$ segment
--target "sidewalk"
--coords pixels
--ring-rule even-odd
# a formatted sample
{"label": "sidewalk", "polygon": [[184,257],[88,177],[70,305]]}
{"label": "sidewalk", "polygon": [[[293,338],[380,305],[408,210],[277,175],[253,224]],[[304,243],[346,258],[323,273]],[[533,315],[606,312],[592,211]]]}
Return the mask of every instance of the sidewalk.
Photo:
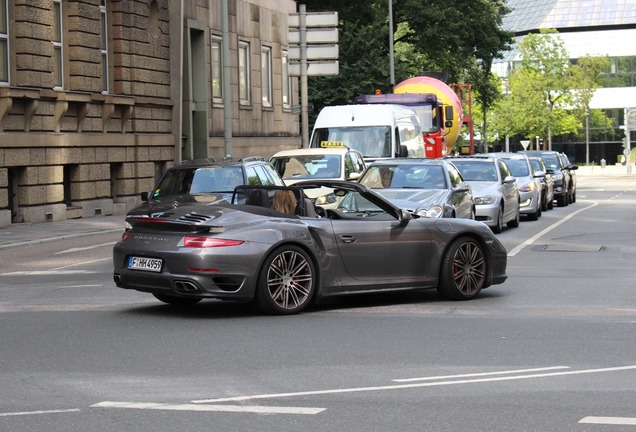
{"label": "sidewalk", "polygon": [[124,229],[124,215],[114,215],[112,216],[102,216],[90,218],[68,219],[69,220],[41,223],[22,223],[0,228],[0,251],[16,247],[21,247],[40,244],[57,240],[104,233],[117,232],[123,233]]}

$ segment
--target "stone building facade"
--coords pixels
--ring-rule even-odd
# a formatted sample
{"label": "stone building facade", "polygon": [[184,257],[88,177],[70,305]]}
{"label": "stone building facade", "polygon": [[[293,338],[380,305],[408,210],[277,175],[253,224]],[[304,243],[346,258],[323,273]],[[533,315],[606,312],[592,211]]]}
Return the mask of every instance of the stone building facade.
{"label": "stone building facade", "polygon": [[[227,0],[227,27],[223,28],[221,0],[0,0],[0,226],[23,222],[40,222],[123,213],[138,203],[141,192],[150,190],[158,177],[175,161],[196,157],[242,157],[252,155],[269,156],[279,149],[299,146],[299,118],[291,110],[298,83],[285,74],[287,14],[295,11],[295,2],[270,0]],[[228,66],[231,94],[219,98],[218,70],[223,59]],[[231,105],[231,147],[225,130],[226,104]],[[218,42],[229,39],[229,57],[218,57]]]}

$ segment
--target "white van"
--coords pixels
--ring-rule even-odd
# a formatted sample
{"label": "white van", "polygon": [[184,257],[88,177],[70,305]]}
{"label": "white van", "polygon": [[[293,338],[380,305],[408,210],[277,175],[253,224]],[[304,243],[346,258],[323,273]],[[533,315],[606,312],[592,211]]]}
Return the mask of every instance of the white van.
{"label": "white van", "polygon": [[346,105],[326,107],[322,109],[316,120],[310,141],[310,148],[346,147],[359,151],[367,162],[379,159],[402,157],[421,158],[425,157],[424,143],[418,118],[415,112],[406,106],[389,104],[374,104],[372,105]]}

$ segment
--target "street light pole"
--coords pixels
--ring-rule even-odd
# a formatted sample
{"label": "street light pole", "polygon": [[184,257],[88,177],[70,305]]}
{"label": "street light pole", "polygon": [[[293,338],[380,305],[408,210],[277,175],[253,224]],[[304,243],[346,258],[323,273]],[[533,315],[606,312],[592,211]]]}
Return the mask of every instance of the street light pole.
{"label": "street light pole", "polygon": [[392,4],[393,0],[388,0],[389,16],[389,38],[390,60],[390,89],[392,94],[395,84],[394,49],[393,19]]}

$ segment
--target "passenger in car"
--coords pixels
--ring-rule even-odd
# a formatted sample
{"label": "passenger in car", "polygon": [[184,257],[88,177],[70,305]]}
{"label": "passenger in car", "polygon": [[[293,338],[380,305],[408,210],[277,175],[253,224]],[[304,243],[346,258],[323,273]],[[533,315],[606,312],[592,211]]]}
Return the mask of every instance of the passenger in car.
{"label": "passenger in car", "polygon": [[294,193],[290,190],[277,190],[274,195],[272,204],[272,208],[277,211],[284,213],[294,215],[295,213],[297,202]]}

